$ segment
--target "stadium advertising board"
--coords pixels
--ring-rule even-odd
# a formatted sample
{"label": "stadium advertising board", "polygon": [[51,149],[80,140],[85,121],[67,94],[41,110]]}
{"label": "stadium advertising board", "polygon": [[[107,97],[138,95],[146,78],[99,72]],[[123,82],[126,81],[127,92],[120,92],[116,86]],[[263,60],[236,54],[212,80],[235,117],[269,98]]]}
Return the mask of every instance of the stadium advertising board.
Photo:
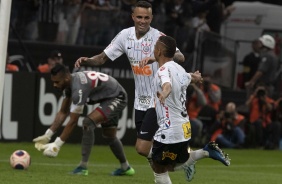
{"label": "stadium advertising board", "polygon": [[[21,73],[5,74],[3,113],[1,124],[0,139],[4,141],[32,141],[33,138],[43,134],[53,121],[62,101],[61,93],[55,90],[51,82],[49,74],[30,73],[24,72]],[[128,93],[129,98],[128,105],[123,111],[122,115],[119,121],[118,133],[117,134],[124,144],[129,145],[135,144],[136,136],[133,105],[134,101],[134,80],[121,78],[118,80],[124,87]],[[68,142],[77,143],[81,142],[82,131],[81,128],[83,117],[90,112],[96,105],[86,105],[83,114],[79,120],[78,124]],[[103,144],[105,143],[102,137],[102,132],[100,128],[95,129],[95,144]],[[62,128],[57,133],[58,136],[62,130]]]}

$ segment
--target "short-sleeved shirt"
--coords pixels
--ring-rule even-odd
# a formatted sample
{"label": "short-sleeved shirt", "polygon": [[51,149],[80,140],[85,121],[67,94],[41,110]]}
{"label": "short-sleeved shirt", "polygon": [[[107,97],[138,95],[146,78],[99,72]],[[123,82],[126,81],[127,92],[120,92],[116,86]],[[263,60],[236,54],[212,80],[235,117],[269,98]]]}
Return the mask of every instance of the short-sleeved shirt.
{"label": "short-sleeved shirt", "polygon": [[146,57],[154,57],[154,52],[153,54],[155,44],[159,37],[164,34],[156,29],[150,27],[150,29],[142,38],[138,39],[136,38],[135,27],[131,27],[121,31],[112,41],[109,45],[104,51],[107,56],[113,61],[125,53],[126,54],[131,65],[134,76],[135,84],[135,95],[134,108],[138,110],[146,111],[149,107],[150,108],[154,107],[154,96],[152,92],[152,87],[151,85],[154,79],[154,76],[158,68],[158,64],[157,62],[147,65],[143,68],[139,68],[139,62]]}
{"label": "short-sleeved shirt", "polygon": [[154,93],[157,94],[157,91],[162,91],[162,85],[168,81],[171,85],[172,89],[170,94],[165,100],[164,105],[160,103],[159,99],[155,95],[156,110],[159,127],[154,137],[156,141],[167,144],[182,142],[187,141],[191,138],[191,127],[188,116],[186,108],[186,90],[188,86],[191,81],[191,75],[184,70],[181,66],[173,61],[171,61],[166,63],[158,69],[157,73],[155,77],[154,86]]}
{"label": "short-sleeved shirt", "polygon": [[259,80],[258,82],[262,82],[265,84],[270,84],[273,82],[274,82],[277,69],[278,69],[278,59],[274,54],[272,51],[268,51],[261,54],[261,59],[260,63],[258,67],[258,71],[260,71],[264,74],[263,75]]}
{"label": "short-sleeved shirt", "polygon": [[[119,84],[117,80],[110,76],[106,74],[94,71],[86,71],[82,72],[78,72],[71,74],[72,78],[71,85],[71,93],[68,94],[71,95],[72,101],[71,112],[77,113],[81,114],[83,110],[84,105],[89,103],[91,104],[95,103],[99,103],[99,101],[116,97],[121,93],[122,91],[125,95],[126,93],[123,87]],[[68,95],[67,92],[66,95]]]}

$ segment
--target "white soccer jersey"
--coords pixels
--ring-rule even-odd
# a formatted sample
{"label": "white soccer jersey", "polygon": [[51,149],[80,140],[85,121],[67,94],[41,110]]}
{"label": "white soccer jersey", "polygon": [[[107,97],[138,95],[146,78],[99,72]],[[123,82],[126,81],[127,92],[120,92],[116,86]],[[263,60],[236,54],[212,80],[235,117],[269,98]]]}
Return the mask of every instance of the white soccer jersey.
{"label": "white soccer jersey", "polygon": [[154,93],[157,94],[157,91],[162,91],[162,85],[167,82],[171,83],[172,90],[168,97],[165,100],[165,104],[161,104],[157,96],[155,96],[156,109],[158,121],[159,128],[154,136],[154,140],[167,144],[182,142],[189,140],[191,137],[191,127],[185,105],[186,99],[186,90],[188,86],[191,81],[191,75],[184,70],[181,66],[173,61],[171,61],[166,63],[161,67],[158,70],[155,77],[154,86]]}
{"label": "white soccer jersey", "polygon": [[126,54],[131,65],[134,76],[135,84],[135,97],[134,108],[136,109],[145,111],[149,108],[154,107],[154,95],[152,92],[152,85],[156,71],[158,70],[158,64],[159,63],[155,62],[142,68],[139,67],[139,62],[146,57],[154,57],[154,52],[153,54],[155,44],[159,37],[164,34],[156,29],[150,27],[150,30],[141,38],[138,40],[136,37],[135,30],[134,26],[121,31],[112,41],[108,47],[104,51],[109,58],[113,61],[120,56],[125,53]]}

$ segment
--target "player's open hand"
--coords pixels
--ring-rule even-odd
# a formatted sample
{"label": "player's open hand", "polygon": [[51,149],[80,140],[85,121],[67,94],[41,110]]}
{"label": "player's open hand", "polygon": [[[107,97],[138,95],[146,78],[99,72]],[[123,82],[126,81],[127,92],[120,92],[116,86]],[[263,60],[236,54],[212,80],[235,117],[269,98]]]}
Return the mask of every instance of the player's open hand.
{"label": "player's open hand", "polygon": [[83,66],[83,62],[86,62],[88,58],[89,57],[81,57],[78,59],[77,60],[75,63],[75,67],[79,68],[82,64]]}
{"label": "player's open hand", "polygon": [[51,138],[51,137],[46,134],[45,134],[41,136],[37,136],[39,137],[33,139],[33,142],[36,143],[45,144],[49,142]]}
{"label": "player's open hand", "polygon": [[143,68],[145,65],[150,64],[154,62],[155,62],[155,58],[153,57],[147,57],[143,59],[139,62],[139,67]]}
{"label": "player's open hand", "polygon": [[36,142],[35,144],[35,148],[39,151],[45,150],[43,149],[45,144],[40,143]]}

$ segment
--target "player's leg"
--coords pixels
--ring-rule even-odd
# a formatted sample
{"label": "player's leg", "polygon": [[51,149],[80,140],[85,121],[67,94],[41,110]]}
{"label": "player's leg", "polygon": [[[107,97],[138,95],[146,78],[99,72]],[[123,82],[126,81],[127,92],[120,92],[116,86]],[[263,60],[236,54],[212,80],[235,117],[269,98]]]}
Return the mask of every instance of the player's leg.
{"label": "player's leg", "polygon": [[135,110],[135,120],[136,126],[140,127],[139,129],[137,128],[137,140],[135,145],[137,153],[138,153],[143,156],[148,157],[150,154],[150,150],[152,146],[152,143],[153,137],[158,128],[157,119],[156,113],[154,108],[151,108],[146,111],[147,112]]}
{"label": "player's leg", "polygon": [[[126,158],[125,152],[124,151],[122,142],[116,137],[117,127],[117,123],[110,122],[106,124],[102,124],[103,128],[103,137],[104,137],[112,152],[119,161],[120,163],[120,168],[119,168],[113,172],[112,171],[112,175],[118,176],[125,175],[134,175],[135,173],[134,169],[130,166]],[[113,126],[111,125],[116,124]]]}
{"label": "player's leg", "polygon": [[100,106],[97,108],[104,117],[104,121],[101,124],[101,125],[103,129],[103,136],[106,140],[116,158],[120,161],[121,167],[113,172],[112,175],[134,175],[135,172],[133,168],[129,166],[129,164],[126,158],[121,141],[116,137],[116,134],[119,118],[121,115],[123,110],[126,106],[127,105],[127,101],[126,94],[121,92],[119,96],[115,98],[106,100],[100,103]]}
{"label": "player's leg", "polygon": [[197,161],[202,159],[205,158],[211,158],[219,161],[225,165],[228,166],[230,165],[230,160],[228,156],[228,154],[226,154],[220,149],[216,143],[212,141],[213,142],[209,142],[203,149],[193,150],[188,149],[189,155],[189,159],[183,164],[178,165],[174,167],[174,171],[180,170],[184,169],[184,173],[185,171],[187,181],[191,181],[193,178],[194,173],[195,175],[195,165]]}
{"label": "player's leg", "polygon": [[102,120],[103,118],[100,112],[95,110],[90,114],[90,115],[84,118],[82,125],[83,132],[81,146],[81,160],[78,166],[71,172],[74,174],[84,175],[88,175],[88,171],[87,168],[88,162],[91,152],[92,148],[94,144],[95,135],[94,134],[94,130],[97,125],[96,121],[97,122]]}
{"label": "player's leg", "polygon": [[[84,118],[83,123],[83,129],[82,144],[82,151],[81,149],[82,158],[80,163],[77,168],[72,171],[73,175],[74,174],[88,175],[87,165],[91,152],[94,142],[94,130],[97,125],[110,119],[114,116],[117,116],[117,113],[121,113],[124,108],[127,104],[126,94],[121,94],[121,97],[114,98],[106,100],[101,102],[99,107],[98,107]],[[111,106],[116,107],[111,109],[109,106]]]}
{"label": "player's leg", "polygon": [[167,171],[163,173],[155,173],[154,171],[154,174],[155,180],[154,180],[156,184],[172,184],[172,183],[169,176],[168,171]]}
{"label": "player's leg", "polygon": [[[171,166],[176,164],[178,160],[177,160],[179,155],[179,151],[183,145],[176,146],[173,144],[165,144],[155,141],[153,142],[152,153],[152,168],[154,172],[155,183],[158,184],[170,184],[172,183],[170,179],[169,174],[168,172],[171,167]],[[184,160],[187,160],[188,156],[188,152],[187,154],[187,158]],[[175,144],[178,145],[178,143]]]}

